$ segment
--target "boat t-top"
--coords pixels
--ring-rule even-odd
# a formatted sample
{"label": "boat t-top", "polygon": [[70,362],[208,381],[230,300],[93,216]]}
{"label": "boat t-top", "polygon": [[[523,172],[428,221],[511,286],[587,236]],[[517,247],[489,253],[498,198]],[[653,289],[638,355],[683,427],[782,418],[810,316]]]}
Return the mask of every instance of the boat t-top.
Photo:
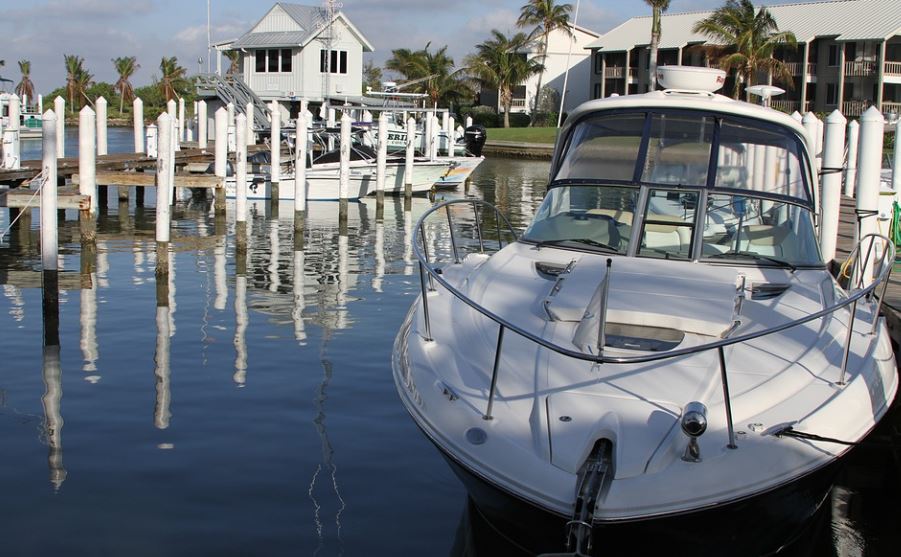
{"label": "boat t-top", "polygon": [[840,283],[829,272],[819,252],[816,228],[816,171],[803,127],[786,114],[714,94],[726,76],[719,70],[673,66],[660,68],[661,91],[590,101],[572,112],[558,138],[546,196],[528,228],[519,235],[495,206],[471,198],[438,205],[420,219],[413,245],[421,266],[421,290],[398,334],[393,355],[394,377],[402,403],[467,487],[476,506],[492,525],[532,553],[568,551],[572,555],[643,555],[668,547],[667,555],[758,555],[772,553],[799,536],[826,498],[842,457],[871,431],[888,410],[898,388],[895,360],[884,321],[879,318],[880,299],[894,260],[894,247],[884,236],[866,235],[852,254],[851,277]]}

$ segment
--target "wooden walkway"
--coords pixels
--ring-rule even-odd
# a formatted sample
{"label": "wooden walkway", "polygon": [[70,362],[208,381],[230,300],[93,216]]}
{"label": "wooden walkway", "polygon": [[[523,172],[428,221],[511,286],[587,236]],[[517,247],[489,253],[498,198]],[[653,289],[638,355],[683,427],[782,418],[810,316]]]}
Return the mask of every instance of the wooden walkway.
{"label": "wooden walkway", "polygon": [[[901,265],[896,263],[894,270],[891,276],[883,305],[883,311],[894,343],[901,345]],[[855,210],[856,203],[854,199],[843,196],[841,202],[836,255],[836,260],[839,264],[845,260],[854,246],[855,229],[857,225]],[[890,235],[888,223],[884,223],[884,230],[879,231],[886,236]]]}

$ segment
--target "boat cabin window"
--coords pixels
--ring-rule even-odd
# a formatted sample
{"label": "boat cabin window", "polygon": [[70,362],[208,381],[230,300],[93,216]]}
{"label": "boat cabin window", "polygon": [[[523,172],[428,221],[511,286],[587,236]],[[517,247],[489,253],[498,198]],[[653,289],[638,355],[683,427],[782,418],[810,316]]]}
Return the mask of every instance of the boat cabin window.
{"label": "boat cabin window", "polygon": [[713,187],[729,189],[745,189],[808,200],[804,184],[802,169],[796,149],[796,142],[780,131],[744,123],[727,121],[721,127],[716,179]]}
{"label": "boat cabin window", "polygon": [[642,224],[641,244],[638,249],[638,255],[642,256],[671,259],[690,259],[692,254],[695,214],[698,203],[699,193],[695,191],[691,192],[682,192],[673,190],[651,189]]}
{"label": "boat cabin window", "polygon": [[711,115],[652,114],[650,134],[646,158],[642,174],[641,181],[657,184],[703,186],[707,183],[707,177],[710,161],[710,153],[715,121]]}
{"label": "boat cabin window", "polygon": [[645,120],[645,113],[618,114],[593,117],[579,124],[572,136],[567,153],[556,175],[556,179],[587,178],[627,181],[633,181],[636,162],[638,158]]}
{"label": "boat cabin window", "polygon": [[818,244],[815,240],[809,211],[797,205],[740,195],[711,194],[708,199],[703,230],[702,258],[712,260],[756,260],[763,265],[818,265],[821,259]]}
{"label": "boat cabin window", "polygon": [[521,238],[525,241],[609,253],[627,253],[632,229],[633,217],[640,190],[634,187],[561,187],[550,191],[540,207],[532,223]]}

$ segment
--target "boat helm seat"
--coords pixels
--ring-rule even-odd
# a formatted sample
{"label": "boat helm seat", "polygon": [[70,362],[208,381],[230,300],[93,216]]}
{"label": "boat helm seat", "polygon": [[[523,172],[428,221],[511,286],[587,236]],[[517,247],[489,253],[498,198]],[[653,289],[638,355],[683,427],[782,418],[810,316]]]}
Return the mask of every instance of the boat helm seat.
{"label": "boat helm seat", "polygon": [[786,226],[758,224],[743,226],[741,236],[742,250],[752,251],[764,255],[778,256],[783,255],[783,249],[782,244],[789,234],[790,230]]}
{"label": "boat helm seat", "polygon": [[[691,242],[691,227],[686,226],[662,224],[658,222],[649,222],[644,225],[643,247],[651,249],[665,251],[677,254],[682,254],[688,250]],[[685,222],[677,217],[671,217],[663,215],[655,215],[652,217],[655,221],[664,220],[672,220],[675,222]]]}

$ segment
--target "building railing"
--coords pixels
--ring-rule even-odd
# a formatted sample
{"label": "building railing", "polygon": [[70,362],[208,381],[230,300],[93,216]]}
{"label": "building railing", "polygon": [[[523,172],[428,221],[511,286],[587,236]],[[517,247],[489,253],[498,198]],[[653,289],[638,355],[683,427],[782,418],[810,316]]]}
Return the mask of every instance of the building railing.
{"label": "building railing", "polygon": [[628,73],[630,79],[635,79],[638,73],[638,68],[634,68],[630,67]]}
{"label": "building railing", "polygon": [[876,72],[876,65],[874,62],[864,61],[853,61],[849,62],[845,62],[845,77],[862,77],[874,75]]}
{"label": "building railing", "polygon": [[843,115],[848,116],[857,117],[863,114],[873,103],[867,101],[854,100],[850,101],[843,101],[841,111]]}
{"label": "building railing", "polygon": [[891,61],[886,61],[884,64],[884,74],[894,76],[901,76],[901,62]]}
{"label": "building railing", "polygon": [[[515,242],[518,236],[510,223],[497,207],[485,201],[469,199],[459,199],[438,204],[426,212],[419,220],[414,230],[413,248],[420,266],[421,298],[425,341],[434,341],[429,312],[429,292],[436,292],[436,283],[469,307],[498,324],[498,333],[486,411],[482,418],[491,421],[493,401],[495,396],[504,337],[507,330],[556,353],[576,360],[601,364],[635,364],[659,361],[716,350],[718,354],[730,448],[736,448],[727,370],[723,348],[781,332],[826,317],[847,306],[851,306],[849,315],[840,374],[836,379],[836,385],[844,386],[858,303],[862,299],[872,302],[880,285],[881,292],[873,309],[873,321],[868,332],[871,336],[878,328],[879,314],[891,274],[895,257],[895,247],[887,237],[875,234],[862,237],[848,258],[852,261],[849,285],[851,293],[833,305],[804,317],[777,326],[732,337],[728,336],[705,344],[659,353],[652,353],[633,356],[607,356],[600,345],[597,355],[563,346],[511,323],[458,290],[447,281],[442,270],[432,264],[428,251],[425,223],[428,218],[439,211],[445,211],[454,265],[462,262],[459,251],[460,239],[455,234],[455,226],[451,210],[454,205],[470,206],[474,214],[474,227],[480,253],[484,253],[487,241],[483,234],[483,223],[479,216],[479,206],[486,208],[495,216],[498,250],[502,249],[501,221]],[[607,304],[604,298],[602,305],[599,339],[605,338],[603,330]],[[869,284],[865,277],[873,268],[878,269],[874,280]],[[864,256],[863,246],[870,240]],[[453,326],[449,323],[442,322],[443,326]]]}
{"label": "building railing", "polygon": [[886,114],[890,113],[901,114],[901,102],[882,102],[882,113]]}
{"label": "building railing", "polygon": [[526,99],[522,98],[513,98],[511,104],[511,108],[525,108],[526,104]]}
{"label": "building railing", "polygon": [[606,66],[604,73],[604,77],[612,79],[620,79],[624,77],[624,67],[616,66]]}
{"label": "building railing", "polygon": [[796,111],[803,113],[808,113],[810,101],[806,101],[802,104],[800,101],[771,99],[770,103],[770,107],[777,110],[790,114]]}

